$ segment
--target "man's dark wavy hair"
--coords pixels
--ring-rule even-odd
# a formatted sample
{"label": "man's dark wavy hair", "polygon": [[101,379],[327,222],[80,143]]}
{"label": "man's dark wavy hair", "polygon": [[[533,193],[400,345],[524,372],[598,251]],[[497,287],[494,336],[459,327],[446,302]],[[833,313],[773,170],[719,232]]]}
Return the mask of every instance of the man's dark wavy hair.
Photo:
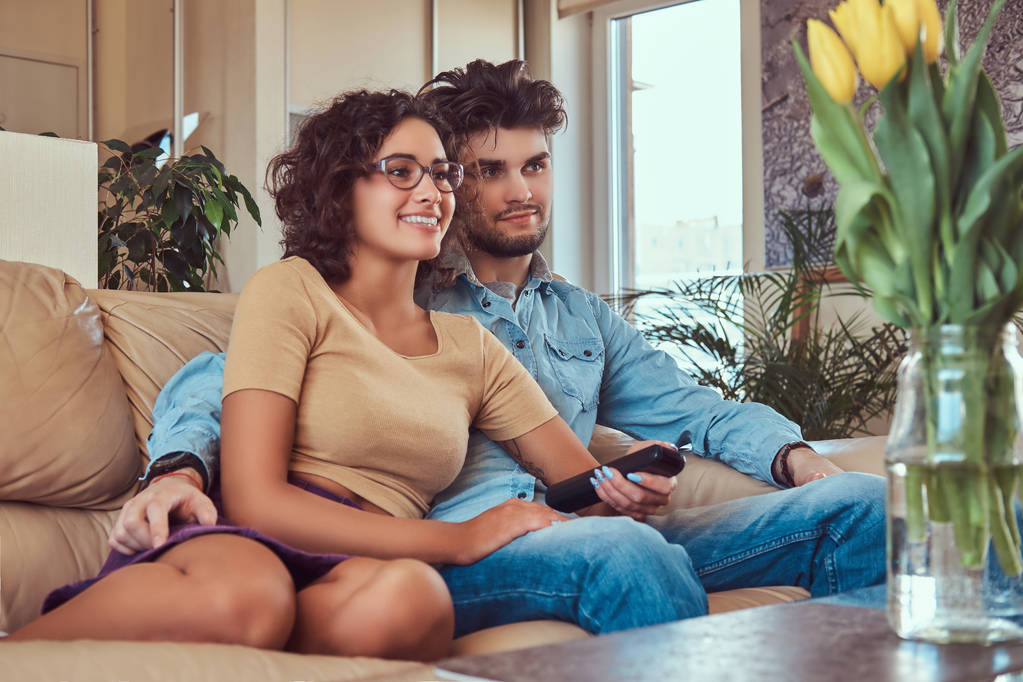
{"label": "man's dark wavy hair", "polygon": [[329,283],[339,283],[347,280],[351,273],[349,261],[354,235],[352,195],[355,180],[368,174],[366,167],[393,129],[406,118],[420,118],[431,124],[437,131],[449,156],[453,158],[449,128],[431,104],[404,91],[374,92],[359,90],[340,94],[324,108],[308,117],[302,124],[290,149],[270,160],[266,175],[267,188],[275,201],[276,211],[283,224],[284,257],[299,256],[308,260]]}
{"label": "man's dark wavy hair", "polygon": [[419,90],[419,97],[431,103],[444,117],[455,134],[459,145],[464,145],[470,135],[496,128],[534,127],[543,129],[548,136],[565,126],[567,117],[561,92],[549,81],[532,78],[524,60],[511,60],[498,65],[478,58],[461,68],[441,72]]}

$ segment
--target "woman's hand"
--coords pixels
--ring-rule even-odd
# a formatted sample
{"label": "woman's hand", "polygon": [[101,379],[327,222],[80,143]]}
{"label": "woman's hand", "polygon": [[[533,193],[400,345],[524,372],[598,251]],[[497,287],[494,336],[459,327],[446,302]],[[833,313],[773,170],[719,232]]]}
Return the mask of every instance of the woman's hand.
{"label": "woman's hand", "polygon": [[[669,504],[671,494],[677,486],[676,477],[668,477],[642,472],[635,472],[627,476],[610,466],[602,466],[594,470],[591,482],[595,482],[596,493],[603,502],[580,511],[580,515],[600,515],[617,514],[626,515],[639,521],[645,520],[648,515],[657,515],[663,506]],[[643,441],[631,446],[626,455],[656,443],[675,450],[675,445],[659,441]]]}
{"label": "woman's hand", "polygon": [[569,519],[545,505],[534,502],[517,499],[511,499],[490,509],[467,521],[457,524],[461,535],[460,541],[461,547],[454,563],[461,565],[471,564],[489,555],[515,539],[531,531],[538,530]]}

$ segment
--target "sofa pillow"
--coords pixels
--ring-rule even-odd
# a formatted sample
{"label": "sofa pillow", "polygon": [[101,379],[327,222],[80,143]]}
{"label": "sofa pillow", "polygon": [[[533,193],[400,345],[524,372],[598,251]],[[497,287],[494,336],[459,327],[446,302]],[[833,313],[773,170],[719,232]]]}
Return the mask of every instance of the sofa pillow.
{"label": "sofa pillow", "polygon": [[131,416],[120,377],[104,341],[99,309],[75,280],[59,270],[38,265],[0,260],[0,483],[0,500],[18,500],[65,507],[114,508],[136,481],[142,462],[132,436]]}
{"label": "sofa pillow", "polygon": [[0,545],[4,550],[0,559],[0,575],[4,589],[0,590],[0,630],[9,632],[18,629],[38,617],[43,601],[50,591],[69,583],[93,577],[99,572],[110,550],[107,544],[107,536],[119,512],[58,508],[19,502],[1,502],[0,507]]}
{"label": "sofa pillow", "polygon": [[125,385],[125,391],[130,405],[138,448],[148,458],[146,440],[152,428],[152,409],[160,389],[185,363],[203,351],[225,352],[238,294],[196,293],[158,293],[100,290],[89,290],[89,295],[95,299],[102,311],[107,343]]}

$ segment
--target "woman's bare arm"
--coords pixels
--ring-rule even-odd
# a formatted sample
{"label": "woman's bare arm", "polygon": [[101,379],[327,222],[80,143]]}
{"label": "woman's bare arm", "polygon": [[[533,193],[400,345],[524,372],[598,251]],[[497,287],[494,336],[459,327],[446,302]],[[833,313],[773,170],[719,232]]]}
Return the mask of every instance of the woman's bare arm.
{"label": "woman's bare arm", "polygon": [[233,522],[249,526],[290,545],[311,552],[338,553],[386,558],[411,557],[434,563],[470,564],[527,532],[541,528],[562,517],[545,506],[514,499],[464,523],[399,518],[358,510],[326,499],[287,483],[287,467],[295,432],[297,404],[289,398],[270,391],[250,389],[233,392],[222,401],[221,480],[226,514]]}

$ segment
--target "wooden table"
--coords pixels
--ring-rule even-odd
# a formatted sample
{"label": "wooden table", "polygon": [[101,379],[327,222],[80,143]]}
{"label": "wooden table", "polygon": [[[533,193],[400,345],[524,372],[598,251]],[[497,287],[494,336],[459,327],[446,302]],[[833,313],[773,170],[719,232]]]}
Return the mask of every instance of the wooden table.
{"label": "wooden table", "polygon": [[504,653],[448,659],[437,664],[438,679],[468,679],[459,675],[506,682],[551,680],[556,682],[714,680],[823,680],[903,681],[929,680],[991,680],[1003,673],[1023,670],[1023,643],[991,646],[963,645],[937,645],[901,640],[890,630],[883,610],[809,600],[742,610],[565,643]]}

